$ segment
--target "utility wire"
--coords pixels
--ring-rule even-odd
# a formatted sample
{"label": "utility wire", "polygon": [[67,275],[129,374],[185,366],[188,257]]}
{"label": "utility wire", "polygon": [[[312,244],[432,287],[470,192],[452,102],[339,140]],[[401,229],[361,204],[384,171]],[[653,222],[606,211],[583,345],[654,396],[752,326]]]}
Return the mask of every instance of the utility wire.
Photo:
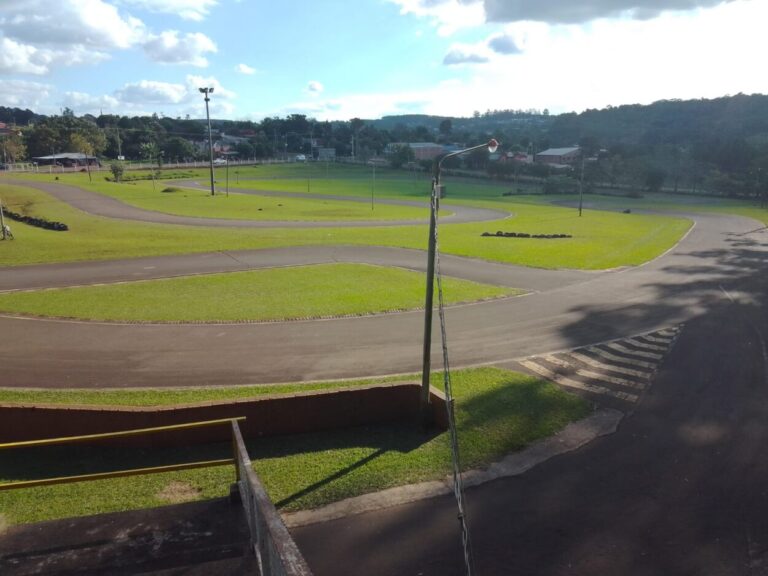
{"label": "utility wire", "polygon": [[[461,471],[459,445],[455,419],[454,400],[452,393],[451,377],[448,352],[441,269],[440,268],[440,252],[438,238],[438,226],[435,225],[435,273],[437,281],[438,295],[438,308],[442,343],[444,386],[452,459],[454,496],[457,504],[465,566],[467,576],[473,576],[473,566],[470,535],[467,520]],[[431,207],[436,223],[438,208],[438,194],[432,194]]]}

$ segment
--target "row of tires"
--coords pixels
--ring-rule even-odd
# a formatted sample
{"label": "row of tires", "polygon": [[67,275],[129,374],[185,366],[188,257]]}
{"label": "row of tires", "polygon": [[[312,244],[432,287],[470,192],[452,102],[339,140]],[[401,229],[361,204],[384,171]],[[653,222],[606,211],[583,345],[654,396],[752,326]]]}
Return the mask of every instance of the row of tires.
{"label": "row of tires", "polygon": [[549,239],[572,238],[572,236],[568,234],[536,234],[496,231],[496,233],[484,232],[480,236],[487,237],[500,237],[523,238],[545,239]]}
{"label": "row of tires", "polygon": [[58,231],[67,231],[69,227],[65,224],[60,222],[52,221],[42,218],[23,215],[9,210],[3,207],[3,212],[5,216],[12,220],[47,230]]}

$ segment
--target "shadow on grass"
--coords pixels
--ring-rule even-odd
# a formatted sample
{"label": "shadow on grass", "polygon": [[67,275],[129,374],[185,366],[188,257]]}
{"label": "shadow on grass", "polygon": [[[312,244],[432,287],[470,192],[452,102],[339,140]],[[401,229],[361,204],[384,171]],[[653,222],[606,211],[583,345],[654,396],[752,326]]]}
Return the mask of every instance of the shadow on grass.
{"label": "shadow on grass", "polygon": [[16,449],[0,451],[0,481],[7,482],[72,476],[169,465],[228,458],[233,454],[230,442],[178,448],[132,448],[77,446],[66,446]]}

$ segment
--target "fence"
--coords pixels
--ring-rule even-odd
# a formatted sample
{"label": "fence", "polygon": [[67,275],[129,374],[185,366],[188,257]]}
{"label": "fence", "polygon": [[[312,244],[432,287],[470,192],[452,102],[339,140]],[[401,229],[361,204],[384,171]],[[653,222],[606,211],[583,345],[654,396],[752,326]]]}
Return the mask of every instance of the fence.
{"label": "fence", "polygon": [[[57,165],[40,165],[36,163],[17,163],[5,165],[4,171],[10,173],[29,172],[48,173],[55,174],[91,171],[92,172],[110,172],[111,161],[105,161],[99,165],[92,165],[88,168],[84,165],[63,166]],[[191,161],[187,162],[175,161],[164,161],[160,170],[179,169],[208,169],[210,165],[209,161]],[[232,160],[228,162],[229,167],[234,169],[241,166],[245,166],[269,164],[284,164],[291,161],[275,158],[267,159],[252,159]],[[155,162],[141,161],[122,161],[125,170],[157,170],[159,165]],[[228,164],[214,164],[215,169],[225,169]]]}
{"label": "fence", "polygon": [[227,465],[235,465],[236,483],[247,519],[252,547],[258,561],[261,576],[311,576],[311,571],[254,471],[238,425],[245,417],[233,418],[107,433],[37,440],[0,444],[0,450],[84,443],[121,437],[140,436],[155,433],[219,426],[227,424],[231,425],[232,441],[232,458],[152,467],[82,475],[13,482],[0,484],[0,491],[131,476]]}
{"label": "fence", "polygon": [[299,550],[253,469],[241,433],[235,421],[232,425],[234,449],[237,453],[236,463],[238,479],[237,483],[250,531],[252,545],[257,557],[262,576],[311,576],[311,572]]}

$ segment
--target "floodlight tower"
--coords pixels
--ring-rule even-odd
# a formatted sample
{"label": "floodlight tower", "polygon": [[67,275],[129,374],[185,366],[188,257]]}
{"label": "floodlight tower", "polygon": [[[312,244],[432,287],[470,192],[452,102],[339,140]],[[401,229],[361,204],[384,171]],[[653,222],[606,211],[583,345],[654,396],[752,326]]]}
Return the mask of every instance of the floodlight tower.
{"label": "floodlight tower", "polygon": [[211,124],[209,110],[209,102],[210,100],[209,95],[214,92],[214,87],[202,87],[198,89],[200,93],[204,94],[204,99],[206,107],[206,114],[208,130],[209,148],[210,183],[211,191],[211,196],[215,195],[214,180],[213,153]]}
{"label": "floodlight tower", "polygon": [[435,265],[437,213],[439,208],[439,200],[442,188],[440,180],[442,165],[446,159],[484,148],[493,154],[497,149],[499,144],[494,138],[486,143],[446,154],[434,162],[434,171],[432,183],[428,247],[427,278],[426,287],[423,350],[423,360],[421,402],[422,415],[424,422],[428,423],[431,416],[429,405],[430,401],[429,385],[430,381],[433,300]]}

